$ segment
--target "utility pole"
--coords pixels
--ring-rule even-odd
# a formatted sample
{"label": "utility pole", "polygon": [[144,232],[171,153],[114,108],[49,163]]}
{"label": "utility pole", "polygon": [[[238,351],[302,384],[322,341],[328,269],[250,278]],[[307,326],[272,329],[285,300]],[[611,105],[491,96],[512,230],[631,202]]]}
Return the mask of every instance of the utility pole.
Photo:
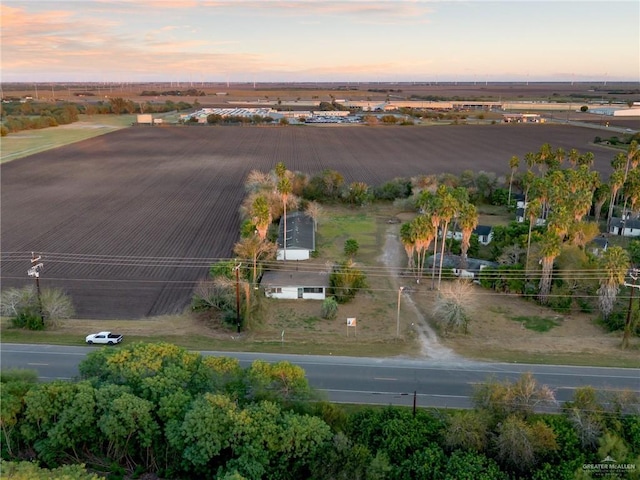
{"label": "utility pole", "polygon": [[236,315],[237,331],[239,334],[241,330],[240,313],[240,303],[239,280],[239,270],[242,264],[240,263],[234,267],[236,275]]}
{"label": "utility pole", "polygon": [[36,290],[38,306],[40,316],[44,326],[44,316],[41,299],[41,294],[39,280],[40,272],[43,267],[43,263],[40,262],[41,256],[39,255],[36,257],[33,251],[31,261],[32,265],[27,272],[30,277],[34,277],[36,286]]}
{"label": "utility pole", "polygon": [[400,338],[400,310],[401,294],[403,291],[405,287],[401,286],[398,291],[397,312],[396,333],[396,338]]}
{"label": "utility pole", "polygon": [[640,287],[638,283],[638,279],[640,276],[640,269],[632,269],[629,275],[633,280],[635,282],[633,283],[624,282],[624,285],[631,288],[631,291],[629,299],[629,303],[623,336],[621,348],[627,348],[629,343],[629,338],[631,335],[632,313],[634,294],[635,290]]}

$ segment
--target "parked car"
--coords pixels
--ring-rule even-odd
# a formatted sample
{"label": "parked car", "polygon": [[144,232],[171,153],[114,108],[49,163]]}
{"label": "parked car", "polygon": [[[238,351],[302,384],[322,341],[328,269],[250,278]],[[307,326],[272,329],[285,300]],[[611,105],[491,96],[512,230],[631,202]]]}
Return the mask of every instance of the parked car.
{"label": "parked car", "polygon": [[103,344],[114,345],[121,342],[123,338],[122,334],[117,334],[109,332],[100,332],[98,333],[90,334],[85,339],[87,344]]}

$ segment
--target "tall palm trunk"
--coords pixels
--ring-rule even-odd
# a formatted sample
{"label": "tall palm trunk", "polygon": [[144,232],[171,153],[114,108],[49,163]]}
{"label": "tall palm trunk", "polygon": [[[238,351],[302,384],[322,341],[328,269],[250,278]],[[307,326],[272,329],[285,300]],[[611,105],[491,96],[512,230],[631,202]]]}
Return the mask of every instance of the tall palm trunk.
{"label": "tall palm trunk", "polygon": [[442,237],[441,253],[439,265],[438,282],[438,290],[440,289],[442,274],[443,263],[445,246],[446,246],[446,236],[449,222],[445,220],[444,224]]}
{"label": "tall palm trunk", "polygon": [[553,266],[555,257],[542,257],[542,271],[541,278],[539,286],[539,294],[538,296],[540,303],[544,304],[548,303],[548,299],[551,287]]}
{"label": "tall palm trunk", "polygon": [[438,242],[438,236],[439,226],[436,226],[436,232],[434,242],[433,256],[431,266],[431,275],[432,279],[431,288],[432,290],[435,289],[435,284],[436,258]]}

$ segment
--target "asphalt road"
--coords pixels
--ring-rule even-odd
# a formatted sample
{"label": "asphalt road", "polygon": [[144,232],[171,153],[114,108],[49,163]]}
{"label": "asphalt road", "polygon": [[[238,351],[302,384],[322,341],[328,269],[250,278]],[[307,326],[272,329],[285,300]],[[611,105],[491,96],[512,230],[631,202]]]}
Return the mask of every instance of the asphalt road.
{"label": "asphalt road", "polygon": [[[413,406],[414,393],[417,407],[466,408],[471,406],[471,397],[474,385],[492,378],[500,380],[515,380],[524,372],[532,372],[540,384],[547,385],[555,390],[559,404],[571,399],[575,388],[591,386],[599,390],[632,390],[640,393],[640,369],[492,363],[466,361],[446,364],[427,360],[403,359],[382,359],[328,356],[285,355],[256,353],[202,352],[203,355],[217,355],[238,358],[243,366],[247,366],[257,358],[272,362],[285,360],[305,368],[310,385],[324,393],[329,401],[340,403]],[[15,368],[35,369],[42,380],[72,379],[78,376],[78,366],[88,353],[100,347],[81,347],[15,344],[0,344],[0,364],[2,369]]]}

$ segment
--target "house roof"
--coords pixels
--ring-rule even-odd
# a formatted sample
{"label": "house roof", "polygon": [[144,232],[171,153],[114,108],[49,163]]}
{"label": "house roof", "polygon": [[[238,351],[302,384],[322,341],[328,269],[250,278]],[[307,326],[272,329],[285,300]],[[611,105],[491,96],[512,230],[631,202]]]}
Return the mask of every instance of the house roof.
{"label": "house roof", "polygon": [[640,229],[640,219],[627,219],[623,221],[623,219],[618,217],[614,217],[611,221],[611,227],[621,228],[620,227],[636,229]]}
{"label": "house roof", "polygon": [[601,236],[593,239],[590,243],[601,248],[604,248],[608,246],[608,239],[605,237]]}
{"label": "house roof", "polygon": [[280,270],[266,271],[263,275],[260,283],[265,287],[329,287],[329,272],[296,271]]}
{"label": "house roof", "polygon": [[[497,267],[499,264],[495,262],[467,257],[465,270],[471,272],[480,272],[481,266],[490,267]],[[460,268],[461,258],[459,255],[451,255],[445,254],[443,261],[443,268]],[[440,255],[438,252],[435,256],[435,261],[439,263]],[[434,257],[432,255],[427,262],[430,263]]]}
{"label": "house roof", "polygon": [[487,236],[491,233],[492,229],[492,226],[486,225],[478,225],[473,231],[473,233],[477,234],[479,236]]}
{"label": "house roof", "polygon": [[[287,225],[287,249],[303,249],[315,251],[315,231],[314,222],[312,218],[303,212],[297,211],[286,215]],[[283,248],[283,242],[284,218],[280,218],[279,233],[277,242],[278,248]]]}
{"label": "house roof", "polygon": [[[493,226],[485,225],[478,225],[473,229],[472,233],[479,235],[488,235],[490,234],[493,228]],[[461,233],[461,228],[460,230],[459,226],[455,229],[454,233]]]}

